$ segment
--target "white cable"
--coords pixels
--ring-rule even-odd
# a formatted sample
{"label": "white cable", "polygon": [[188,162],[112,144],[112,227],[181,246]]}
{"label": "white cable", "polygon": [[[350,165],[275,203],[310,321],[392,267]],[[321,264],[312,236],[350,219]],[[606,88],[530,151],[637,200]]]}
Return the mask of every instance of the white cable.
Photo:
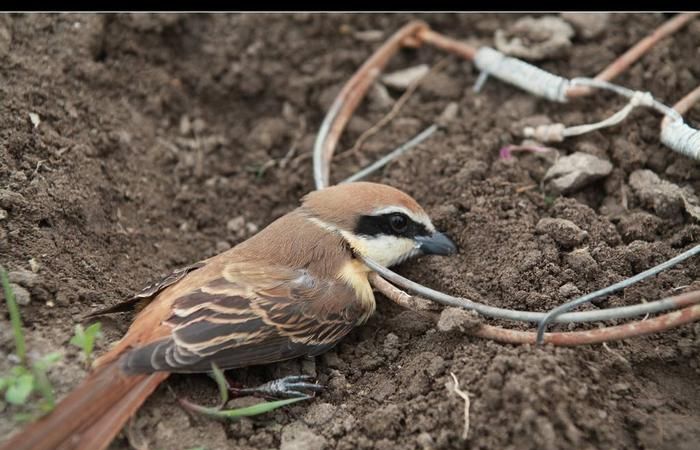
{"label": "white cable", "polygon": [[661,133],[661,142],[677,152],[694,159],[700,160],[700,130],[694,129],[685,123],[681,118],[680,120],[673,120],[662,126]]}
{"label": "white cable", "polygon": [[599,129],[613,126],[618,124],[624,120],[636,106],[640,106],[653,107],[655,101],[652,95],[648,92],[634,91],[628,103],[622,109],[606,119],[596,123],[567,127],[560,123],[543,125],[536,127],[528,127],[524,128],[523,133],[525,137],[530,137],[542,142],[560,142],[569,137],[584,134]]}
{"label": "white cable", "polygon": [[474,60],[475,66],[482,72],[475,86],[476,92],[480,89],[489,74],[535,95],[563,103],[567,102],[566,93],[570,85],[570,80],[550,73],[519,59],[510,57],[490,47],[481,47],[476,53]]}

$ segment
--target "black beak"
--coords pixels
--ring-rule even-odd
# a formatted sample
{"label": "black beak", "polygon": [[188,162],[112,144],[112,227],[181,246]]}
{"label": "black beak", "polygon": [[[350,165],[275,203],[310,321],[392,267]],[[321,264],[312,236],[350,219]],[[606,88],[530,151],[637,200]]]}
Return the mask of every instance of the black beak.
{"label": "black beak", "polygon": [[416,236],[415,241],[417,242],[422,253],[428,255],[449,255],[455,253],[457,249],[456,245],[444,234],[440,232],[436,232],[429,236]]}

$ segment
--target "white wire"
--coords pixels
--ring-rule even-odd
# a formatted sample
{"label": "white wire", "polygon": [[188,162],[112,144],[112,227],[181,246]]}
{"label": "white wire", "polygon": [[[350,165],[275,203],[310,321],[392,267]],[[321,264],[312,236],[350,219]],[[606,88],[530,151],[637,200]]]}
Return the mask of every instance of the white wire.
{"label": "white wire", "polygon": [[475,90],[479,90],[487,75],[491,75],[533,94],[550,100],[564,103],[568,101],[566,93],[570,85],[569,80],[541,69],[522,60],[510,57],[490,47],[480,47],[473,60],[475,65],[482,73],[475,86]]}
{"label": "white wire", "polygon": [[692,128],[682,120],[673,120],[662,126],[661,133],[661,142],[679,153],[694,159],[700,160],[700,131]]}

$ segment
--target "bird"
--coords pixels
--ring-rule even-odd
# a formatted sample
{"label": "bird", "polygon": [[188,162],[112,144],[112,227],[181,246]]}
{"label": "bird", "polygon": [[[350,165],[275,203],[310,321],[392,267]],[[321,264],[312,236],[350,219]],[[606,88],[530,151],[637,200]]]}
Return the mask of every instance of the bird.
{"label": "bird", "polygon": [[[370,270],[359,257],[369,258],[387,267],[419,255],[449,255],[458,251],[455,243],[442,232],[437,231],[423,208],[409,194],[388,185],[368,182],[353,182],[313,191],[303,197],[300,206],[274,221],[258,233],[229,250],[176,271],[123,302],[90,315],[98,315],[131,310],[138,311],[123,338],[93,363],[91,374],[59,403],[53,411],[16,434],[0,448],[4,450],[104,450],[148,397],[172,373],[211,373],[213,363],[223,370],[268,364],[294,358],[320,355],[333,347],[355,327],[364,323],[375,311],[375,299],[368,277]],[[279,397],[300,395],[299,389],[318,387],[301,377],[288,377],[261,386],[261,392]]]}

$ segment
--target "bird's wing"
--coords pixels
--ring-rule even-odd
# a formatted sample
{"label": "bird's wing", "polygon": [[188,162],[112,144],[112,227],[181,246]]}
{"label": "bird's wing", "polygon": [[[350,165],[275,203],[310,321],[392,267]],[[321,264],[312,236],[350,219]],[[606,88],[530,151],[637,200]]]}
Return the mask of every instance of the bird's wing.
{"label": "bird's wing", "polygon": [[251,264],[231,263],[224,267],[219,276],[173,300],[170,316],[163,323],[172,328],[169,335],[129,351],[122,359],[122,368],[129,373],[148,373],[156,371],[183,372],[201,372],[211,370],[211,364],[216,363],[222,370],[274,362],[301,356],[320,354],[333,346],[352,329],[364,312],[351,287],[338,280],[326,280],[315,277],[303,269],[295,270],[277,267],[262,269]]}
{"label": "bird's wing", "polygon": [[124,312],[136,309],[138,311],[154,299],[156,295],[163,291],[163,290],[179,281],[189,273],[204,266],[206,262],[199,262],[185,267],[174,270],[169,274],[158,281],[147,286],[131,297],[112,306],[104,308],[88,314],[84,316],[84,319],[120,312]]}

